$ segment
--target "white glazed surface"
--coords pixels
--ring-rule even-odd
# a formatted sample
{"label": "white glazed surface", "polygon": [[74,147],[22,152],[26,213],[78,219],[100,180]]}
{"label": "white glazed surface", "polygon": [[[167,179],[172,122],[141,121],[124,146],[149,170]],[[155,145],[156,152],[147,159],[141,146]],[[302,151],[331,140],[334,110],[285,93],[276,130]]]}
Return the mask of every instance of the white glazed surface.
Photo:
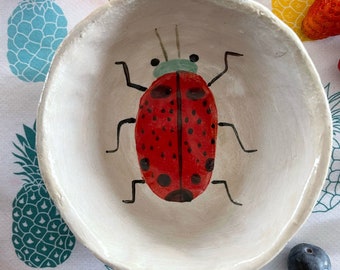
{"label": "white glazed surface", "polygon": [[[258,269],[278,253],[307,218],[321,189],[327,168],[330,150],[331,122],[326,100],[317,74],[302,45],[291,30],[275,19],[268,10],[250,1],[218,0],[171,0],[122,0],[114,1],[95,12],[73,30],[56,55],[45,86],[38,112],[37,137],[39,163],[46,186],[65,220],[79,239],[102,260],[116,269],[186,269]],[[131,180],[141,178],[135,147],[133,125],[124,127],[121,133],[120,150],[112,155],[104,152],[115,145],[117,124],[122,119],[136,116],[141,93],[126,86],[122,67],[114,64],[115,61],[126,61],[129,65],[132,82],[148,86],[154,81],[150,59],[155,58],[164,59],[154,30],[157,26],[170,59],[177,57],[174,26],[178,25],[182,58],[194,53],[199,55],[198,72],[207,82],[223,69],[223,55],[226,50],[242,53],[244,57],[229,57],[229,71],[211,86],[217,104],[219,121],[234,123],[246,148],[257,148],[257,153],[243,153],[231,129],[219,128],[215,166],[212,179],[226,179],[234,199],[243,203],[242,207],[234,205],[228,200],[224,189],[210,184],[205,192],[190,203],[172,203],[161,200],[145,185],[137,187],[137,198],[134,204],[128,205],[121,202],[131,197]]]}

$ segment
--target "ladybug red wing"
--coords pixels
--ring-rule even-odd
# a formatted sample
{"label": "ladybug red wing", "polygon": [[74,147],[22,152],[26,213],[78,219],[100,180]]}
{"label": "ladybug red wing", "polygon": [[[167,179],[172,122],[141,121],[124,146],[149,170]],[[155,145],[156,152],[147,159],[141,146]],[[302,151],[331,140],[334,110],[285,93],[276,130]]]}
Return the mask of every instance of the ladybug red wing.
{"label": "ladybug red wing", "polygon": [[138,159],[143,177],[153,192],[160,197],[166,200],[179,202],[190,201],[195,198],[204,191],[209,183],[214,165],[217,125],[217,111],[213,95],[202,77],[194,73],[181,71],[164,74],[154,82],[141,98],[136,123],[135,136]]}

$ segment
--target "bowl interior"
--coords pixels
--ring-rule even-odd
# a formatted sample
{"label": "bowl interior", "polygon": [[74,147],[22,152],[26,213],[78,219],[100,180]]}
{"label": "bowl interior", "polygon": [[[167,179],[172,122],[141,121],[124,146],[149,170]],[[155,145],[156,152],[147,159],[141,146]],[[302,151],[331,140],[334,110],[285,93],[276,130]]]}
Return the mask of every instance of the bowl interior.
{"label": "bowl interior", "polygon": [[[301,44],[288,28],[278,21],[264,8],[252,2],[191,0],[185,1],[141,0],[137,1],[113,1],[95,12],[73,30],[56,55],[43,93],[38,116],[38,151],[41,170],[48,189],[67,223],[82,242],[104,261],[119,269],[256,269],[272,258],[299,228],[310,212],[321,188],[327,168],[330,145],[330,119],[326,100],[316,72]],[[218,121],[234,124],[245,147],[259,150],[253,154],[243,152],[231,128],[219,127],[216,148],[215,164],[212,179],[226,180],[233,198],[244,205],[238,206],[230,203],[223,186],[209,185],[205,192],[190,203],[174,203],[161,200],[145,185],[137,186],[135,204],[124,204],[122,200],[131,198],[131,180],[141,179],[134,135],[134,125],[127,125],[121,128],[120,150],[109,155],[105,151],[115,146],[117,125],[120,120],[136,116],[142,92],[126,86],[122,65],[115,65],[115,61],[124,61],[128,64],[132,82],[149,87],[155,79],[150,61],[154,58],[165,59],[155,32],[156,27],[169,59],[178,58],[178,51],[183,59],[194,53],[199,55],[198,72],[207,82],[224,69],[224,51],[241,52],[242,57],[228,56],[229,71],[209,87],[214,95],[218,113]],[[176,43],[176,24],[178,29],[179,50]]]}

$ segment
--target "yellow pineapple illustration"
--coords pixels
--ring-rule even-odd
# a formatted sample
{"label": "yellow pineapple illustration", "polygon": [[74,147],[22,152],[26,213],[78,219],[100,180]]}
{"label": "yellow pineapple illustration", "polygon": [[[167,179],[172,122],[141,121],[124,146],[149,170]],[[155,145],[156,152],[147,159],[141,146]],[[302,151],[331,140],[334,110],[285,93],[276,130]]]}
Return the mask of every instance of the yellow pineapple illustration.
{"label": "yellow pineapple illustration", "polygon": [[292,28],[302,41],[309,40],[302,32],[301,27],[302,21],[306,14],[309,8],[314,1],[315,0],[272,0],[272,12],[276,15],[282,20],[291,28]]}

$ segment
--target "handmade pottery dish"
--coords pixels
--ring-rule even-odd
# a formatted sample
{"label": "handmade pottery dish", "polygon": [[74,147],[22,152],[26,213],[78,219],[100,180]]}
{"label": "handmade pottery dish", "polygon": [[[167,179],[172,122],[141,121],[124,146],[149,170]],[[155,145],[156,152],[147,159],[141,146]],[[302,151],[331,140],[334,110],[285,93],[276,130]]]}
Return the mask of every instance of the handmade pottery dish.
{"label": "handmade pottery dish", "polygon": [[76,27],[58,50],[46,82],[38,112],[37,129],[37,144],[40,169],[49,192],[63,217],[79,240],[104,262],[116,269],[186,269],[258,269],[274,257],[301,226],[310,213],[321,189],[327,171],[331,144],[331,120],[326,98],[317,73],[302,44],[291,30],[281,22],[267,9],[252,1],[220,0],[120,0],[110,2],[93,13]]}

